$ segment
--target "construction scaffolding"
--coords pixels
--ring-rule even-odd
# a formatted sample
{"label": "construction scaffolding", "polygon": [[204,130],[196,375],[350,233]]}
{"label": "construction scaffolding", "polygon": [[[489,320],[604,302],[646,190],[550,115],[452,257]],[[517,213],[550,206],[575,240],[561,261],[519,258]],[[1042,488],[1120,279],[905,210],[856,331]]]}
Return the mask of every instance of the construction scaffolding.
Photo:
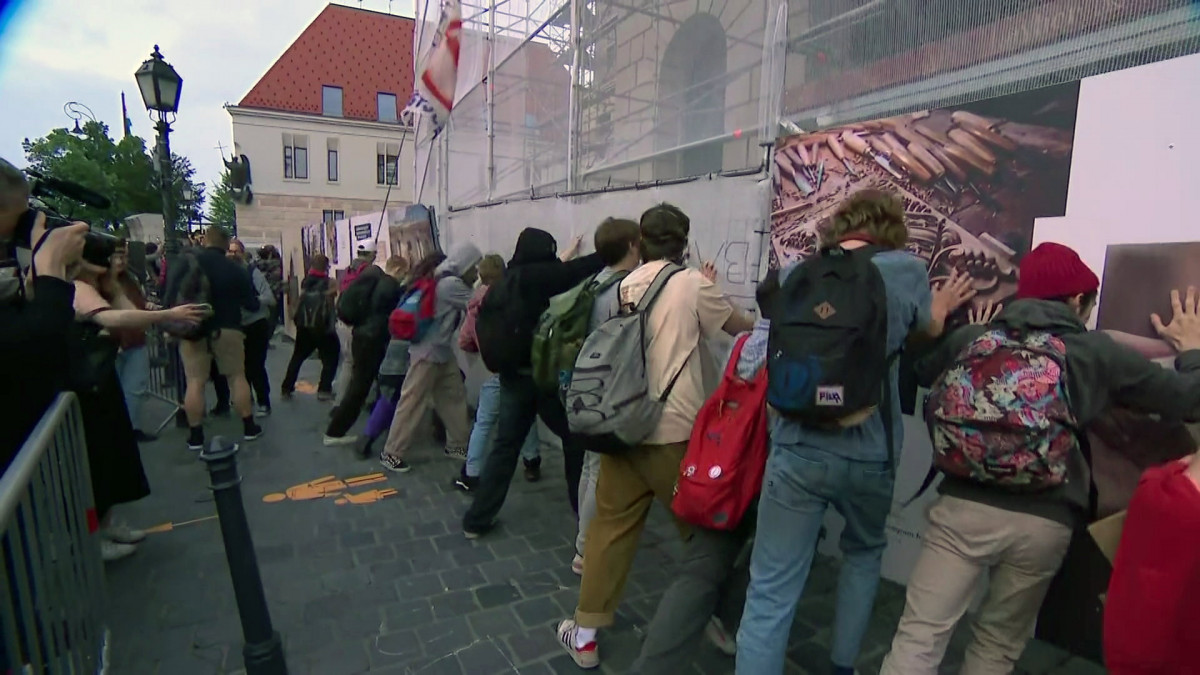
{"label": "construction scaffolding", "polygon": [[[457,100],[448,130],[429,150],[432,166],[420,199],[438,204],[444,213],[500,202],[661,183],[696,176],[767,171],[767,154],[783,120],[811,129],[1015,93],[1200,51],[1200,10],[1188,0],[491,0],[463,2],[464,25]],[[436,0],[418,0],[418,50],[430,41],[441,3]]]}

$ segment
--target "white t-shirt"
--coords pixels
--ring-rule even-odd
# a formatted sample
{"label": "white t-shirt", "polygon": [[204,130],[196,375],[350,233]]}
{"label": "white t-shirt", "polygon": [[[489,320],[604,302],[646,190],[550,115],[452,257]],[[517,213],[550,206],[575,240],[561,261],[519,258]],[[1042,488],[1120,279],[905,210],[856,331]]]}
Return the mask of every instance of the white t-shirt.
{"label": "white t-shirt", "polygon": [[[701,337],[718,335],[733,312],[733,306],[716,284],[707,280],[697,269],[686,269],[675,274],[663,289],[650,313],[647,325],[650,337],[647,358],[650,395],[660,396],[677,372],[679,376],[666,402],[663,415],[656,430],[644,442],[655,445],[689,441],[694,420],[710,392],[705,390],[702,363],[699,353]],[[621,305],[637,304],[659,272],[667,265],[665,260],[645,264],[632,272],[620,284]]]}

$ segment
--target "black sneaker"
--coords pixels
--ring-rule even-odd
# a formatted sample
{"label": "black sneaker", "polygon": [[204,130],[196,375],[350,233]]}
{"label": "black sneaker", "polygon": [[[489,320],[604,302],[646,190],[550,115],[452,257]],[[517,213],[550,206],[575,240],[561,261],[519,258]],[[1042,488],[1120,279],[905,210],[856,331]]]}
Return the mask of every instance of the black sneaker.
{"label": "black sneaker", "polygon": [[153,434],[150,434],[139,429],[135,429],[134,434],[135,440],[139,443],[148,443],[157,440],[157,436]]}
{"label": "black sneaker", "polygon": [[263,432],[263,429],[253,421],[248,419],[249,420],[244,420],[244,440],[248,442],[255,440],[261,436]]}
{"label": "black sneaker", "polygon": [[486,526],[479,529],[474,529],[464,526],[463,531],[464,537],[468,540],[475,540],[480,538],[487,534],[497,526],[498,522],[497,520],[493,520]]}
{"label": "black sneaker", "polygon": [[540,465],[540,460],[536,462],[525,462],[524,477],[529,482],[538,482],[541,476]]}
{"label": "black sneaker", "polygon": [[209,415],[215,417],[229,417],[231,412],[231,407],[227,404],[217,404],[209,411]]}
{"label": "black sneaker", "polygon": [[460,474],[453,482],[453,487],[465,493],[469,493],[473,492],[478,488],[479,482],[479,478]]}
{"label": "black sneaker", "polygon": [[192,427],[190,429],[187,444],[190,451],[203,451],[205,444],[205,439],[202,427]]}
{"label": "black sneaker", "polygon": [[411,466],[402,459],[393,457],[386,454],[381,453],[379,457],[380,463],[383,467],[389,471],[397,473],[406,473],[411,470]]}
{"label": "black sneaker", "polygon": [[377,438],[364,435],[355,448],[355,455],[360,459],[368,459],[373,453],[373,445]]}

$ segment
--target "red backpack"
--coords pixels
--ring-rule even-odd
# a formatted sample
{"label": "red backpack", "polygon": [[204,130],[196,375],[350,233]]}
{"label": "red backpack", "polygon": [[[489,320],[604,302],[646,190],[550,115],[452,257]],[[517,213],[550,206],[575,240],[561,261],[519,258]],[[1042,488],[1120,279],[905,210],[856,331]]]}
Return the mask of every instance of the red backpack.
{"label": "red backpack", "polygon": [[436,291],[437,279],[428,277],[414,281],[389,317],[389,332],[392,338],[416,342],[420,342],[434,323],[436,308]]}
{"label": "red backpack", "polygon": [[695,525],[716,530],[730,530],[736,528],[761,489],[768,452],[768,437],[766,401],[768,379],[765,367],[760,369],[753,379],[746,380],[736,376],[736,368],[748,334],[736,342],[720,385],[698,412],[686,453],[680,465],[680,474],[671,508],[679,518]]}

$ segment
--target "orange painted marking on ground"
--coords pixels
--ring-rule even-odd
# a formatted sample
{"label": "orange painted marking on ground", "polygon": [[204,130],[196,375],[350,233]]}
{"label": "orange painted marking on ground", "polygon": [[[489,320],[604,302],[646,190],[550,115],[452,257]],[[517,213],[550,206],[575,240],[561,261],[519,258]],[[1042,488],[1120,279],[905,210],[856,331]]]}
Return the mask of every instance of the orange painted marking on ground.
{"label": "orange painted marking on ground", "polygon": [[264,496],[263,501],[267,503],[277,503],[285,500],[300,501],[306,501],[337,496],[346,490],[370,484],[387,481],[386,476],[380,472],[365,475],[347,478],[343,480],[331,475],[288,488],[284,493],[271,493]]}
{"label": "orange painted marking on ground", "polygon": [[144,529],[147,534],[153,534],[169,532],[179,527],[208,521],[217,519],[217,515],[213,515],[177,523],[172,522],[168,522]]}
{"label": "orange painted marking on ground", "polygon": [[348,492],[334,502],[339,505],[352,504],[362,504],[375,503],[393,495],[397,494],[397,490],[388,488],[389,489],[374,489],[366,492],[354,494]]}

